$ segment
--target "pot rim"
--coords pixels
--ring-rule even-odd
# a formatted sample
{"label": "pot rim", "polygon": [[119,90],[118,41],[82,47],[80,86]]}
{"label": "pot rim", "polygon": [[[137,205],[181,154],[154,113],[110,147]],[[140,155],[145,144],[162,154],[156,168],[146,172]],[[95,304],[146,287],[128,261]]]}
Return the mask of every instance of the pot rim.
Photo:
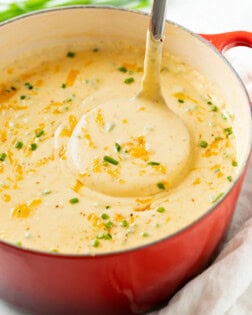
{"label": "pot rim", "polygon": [[[17,250],[39,256],[58,257],[66,259],[82,259],[111,257],[117,255],[122,255],[145,249],[156,245],[159,243],[175,238],[198,225],[203,220],[216,211],[218,207],[229,195],[243,174],[246,173],[246,168],[248,164],[250,156],[252,152],[252,133],[250,136],[250,147],[243,165],[240,169],[238,174],[235,180],[230,187],[218,201],[204,213],[187,225],[173,233],[156,240],[149,243],[126,249],[121,249],[114,251],[104,253],[90,254],[83,254],[61,253],[49,252],[40,250],[21,247],[10,242],[0,239],[0,244]],[[35,11],[15,17],[0,23],[0,28],[1,28],[11,23],[34,16],[59,11],[81,9],[95,9],[110,10],[133,13],[142,16],[150,16],[149,13],[138,10],[111,6],[95,5],[69,5],[71,6],[66,6],[44,9]],[[215,46],[198,34],[172,21],[166,19],[166,24],[168,23],[183,30],[200,41],[215,53],[230,69],[236,78],[240,87],[245,93],[247,100],[247,104],[250,108],[250,101],[248,93],[245,86],[237,72],[230,63]],[[251,128],[252,126],[252,119],[251,121]]]}

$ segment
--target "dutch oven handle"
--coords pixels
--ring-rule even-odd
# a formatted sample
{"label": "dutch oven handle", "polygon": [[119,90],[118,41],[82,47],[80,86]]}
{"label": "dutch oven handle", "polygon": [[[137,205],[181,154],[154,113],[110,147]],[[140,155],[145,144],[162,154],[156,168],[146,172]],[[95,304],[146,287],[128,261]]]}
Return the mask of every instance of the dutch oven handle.
{"label": "dutch oven handle", "polygon": [[200,34],[200,37],[201,36],[207,40],[212,44],[222,53],[227,49],[237,46],[244,46],[251,47],[252,49],[252,33],[244,31],[237,31],[233,32],[229,32],[217,34]]}
{"label": "dutch oven handle", "polygon": [[[229,32],[217,34],[200,34],[200,37],[201,36],[207,40],[212,44],[222,53],[226,50],[233,47],[238,46],[246,46],[252,48],[252,31],[251,33],[246,31],[235,31],[233,32]],[[252,106],[252,99],[251,101],[251,108]]]}

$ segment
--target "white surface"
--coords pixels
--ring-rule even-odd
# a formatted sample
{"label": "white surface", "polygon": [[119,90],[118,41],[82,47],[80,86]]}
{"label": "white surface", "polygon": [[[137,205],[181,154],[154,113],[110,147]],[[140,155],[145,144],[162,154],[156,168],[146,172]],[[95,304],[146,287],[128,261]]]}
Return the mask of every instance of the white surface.
{"label": "white surface", "polygon": [[[176,294],[167,307],[158,312],[152,313],[152,315],[248,315],[252,314],[252,197],[252,163],[250,163],[250,168],[246,178],[238,204],[233,222],[228,236],[229,242],[215,263],[199,276],[186,285],[181,291]],[[252,31],[252,0],[169,0],[167,18],[180,24],[193,31],[201,33],[217,33],[235,30],[243,30]],[[244,79],[249,91],[252,97],[252,52],[247,48],[238,48],[226,53],[229,59],[237,69]],[[18,315],[25,314],[20,312],[0,301],[0,315]]]}

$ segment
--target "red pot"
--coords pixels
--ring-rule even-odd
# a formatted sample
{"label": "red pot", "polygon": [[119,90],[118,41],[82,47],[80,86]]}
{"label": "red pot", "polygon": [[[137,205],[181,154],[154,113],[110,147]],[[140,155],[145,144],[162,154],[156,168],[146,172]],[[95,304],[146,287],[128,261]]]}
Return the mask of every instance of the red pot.
{"label": "red pot", "polygon": [[[188,62],[211,80],[221,86],[223,94],[235,113],[236,119],[235,126],[238,144],[239,162],[239,176],[228,193],[212,208],[190,225],[176,233],[149,245],[130,250],[107,254],[98,255],[94,257],[86,255],[67,255],[47,253],[20,248],[0,241],[0,297],[35,314],[76,314],[112,315],[135,314],[145,312],[167,301],[181,286],[207,266],[216,254],[229,226],[241,187],[251,147],[251,118],[248,97],[243,85],[234,70],[216,49],[201,37],[190,32],[172,23],[167,22],[166,31],[166,49]],[[149,19],[145,14],[109,8],[70,7],[36,13],[9,21],[0,26],[0,63],[7,63],[17,55],[31,48],[50,45],[58,41],[72,41],[78,38],[95,35],[102,36],[114,35],[143,42]],[[243,44],[252,47],[252,34],[244,32],[236,32],[218,35],[205,35],[203,36],[220,50],[230,45]]]}

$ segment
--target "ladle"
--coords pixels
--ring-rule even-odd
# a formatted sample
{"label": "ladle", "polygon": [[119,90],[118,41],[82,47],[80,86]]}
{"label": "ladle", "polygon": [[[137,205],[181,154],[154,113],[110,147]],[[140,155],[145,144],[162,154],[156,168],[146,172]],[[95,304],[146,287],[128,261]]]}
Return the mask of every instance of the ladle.
{"label": "ladle", "polygon": [[[140,91],[136,96],[129,99],[121,99],[111,100],[98,106],[81,117],[73,133],[68,145],[68,164],[86,186],[100,193],[118,197],[138,197],[156,194],[166,191],[178,183],[183,177],[187,171],[191,154],[191,144],[189,132],[183,122],[167,105],[161,92],[160,73],[163,43],[163,34],[167,0],[154,0],[153,4],[149,31],[147,31],[147,39],[144,66],[144,74]],[[106,122],[116,122],[114,129],[109,132],[104,127]]]}

